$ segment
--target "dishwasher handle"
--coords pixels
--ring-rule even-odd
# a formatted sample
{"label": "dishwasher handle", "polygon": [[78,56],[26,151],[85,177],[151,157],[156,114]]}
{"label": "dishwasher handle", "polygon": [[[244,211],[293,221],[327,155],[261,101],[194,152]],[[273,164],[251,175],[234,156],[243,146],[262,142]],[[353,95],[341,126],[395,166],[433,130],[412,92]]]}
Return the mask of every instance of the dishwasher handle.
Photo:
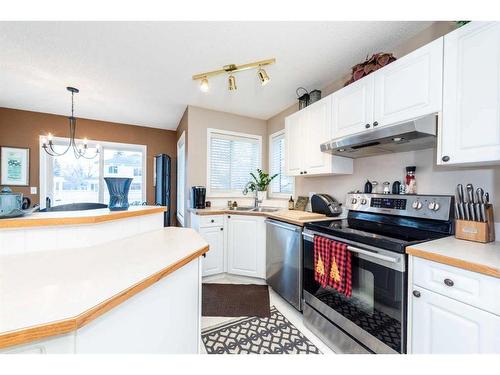
{"label": "dishwasher handle", "polygon": [[302,232],[302,227],[286,223],[275,220],[267,219],[265,221],[266,224],[274,226],[283,229],[298,232]]}

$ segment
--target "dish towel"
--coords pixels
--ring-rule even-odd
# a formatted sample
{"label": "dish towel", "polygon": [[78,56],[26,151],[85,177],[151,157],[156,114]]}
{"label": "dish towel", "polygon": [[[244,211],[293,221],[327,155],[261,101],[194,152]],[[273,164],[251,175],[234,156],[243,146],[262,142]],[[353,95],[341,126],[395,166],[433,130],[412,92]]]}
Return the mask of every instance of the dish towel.
{"label": "dish towel", "polygon": [[330,270],[329,274],[328,285],[348,297],[351,297],[352,293],[352,277],[351,254],[346,244],[330,240],[328,240],[330,243],[330,251],[331,253],[329,258],[330,262]]}
{"label": "dish towel", "polygon": [[315,281],[319,283],[323,288],[327,287],[329,283],[330,260],[331,252],[331,243],[332,241],[324,237],[318,236],[314,236],[314,277]]}

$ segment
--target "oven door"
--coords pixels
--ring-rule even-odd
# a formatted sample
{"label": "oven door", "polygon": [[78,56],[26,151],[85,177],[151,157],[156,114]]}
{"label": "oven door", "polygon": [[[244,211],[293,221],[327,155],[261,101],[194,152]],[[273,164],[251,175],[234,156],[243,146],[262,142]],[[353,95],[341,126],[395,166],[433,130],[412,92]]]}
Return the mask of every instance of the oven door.
{"label": "oven door", "polygon": [[[303,281],[304,299],[306,303],[352,339],[370,352],[379,353],[406,353],[406,293],[407,289],[406,256],[404,255],[308,230],[304,230],[303,235],[303,254],[304,258],[303,271]],[[323,288],[314,279],[314,235],[318,235],[332,239],[336,241],[346,243],[352,255],[352,296],[348,298],[331,287]]]}

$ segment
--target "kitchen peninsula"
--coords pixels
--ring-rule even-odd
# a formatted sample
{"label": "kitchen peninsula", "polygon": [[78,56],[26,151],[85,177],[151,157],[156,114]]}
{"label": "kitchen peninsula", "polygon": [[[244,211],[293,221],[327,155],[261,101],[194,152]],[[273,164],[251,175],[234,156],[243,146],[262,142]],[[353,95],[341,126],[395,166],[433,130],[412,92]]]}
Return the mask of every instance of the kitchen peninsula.
{"label": "kitchen peninsula", "polygon": [[38,213],[26,218],[0,220],[0,352],[55,353],[197,353],[199,348],[200,327],[201,263],[200,257],[208,251],[208,244],[190,228],[163,227],[163,207],[131,207],[129,211],[111,212],[106,209],[82,211]]}

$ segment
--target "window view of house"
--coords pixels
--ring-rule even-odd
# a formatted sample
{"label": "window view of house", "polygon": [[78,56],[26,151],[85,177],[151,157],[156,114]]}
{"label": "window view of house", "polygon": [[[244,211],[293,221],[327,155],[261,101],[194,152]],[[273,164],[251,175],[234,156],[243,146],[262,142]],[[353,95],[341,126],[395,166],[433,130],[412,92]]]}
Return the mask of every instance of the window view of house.
{"label": "window view of house", "polygon": [[[121,177],[134,178],[131,184],[128,198],[131,205],[139,205],[143,203],[142,182],[142,176],[143,154],[137,151],[131,151],[119,150],[108,148],[104,148],[103,154],[104,162],[104,177]],[[107,189],[104,189],[104,202],[109,201],[109,195]]]}

